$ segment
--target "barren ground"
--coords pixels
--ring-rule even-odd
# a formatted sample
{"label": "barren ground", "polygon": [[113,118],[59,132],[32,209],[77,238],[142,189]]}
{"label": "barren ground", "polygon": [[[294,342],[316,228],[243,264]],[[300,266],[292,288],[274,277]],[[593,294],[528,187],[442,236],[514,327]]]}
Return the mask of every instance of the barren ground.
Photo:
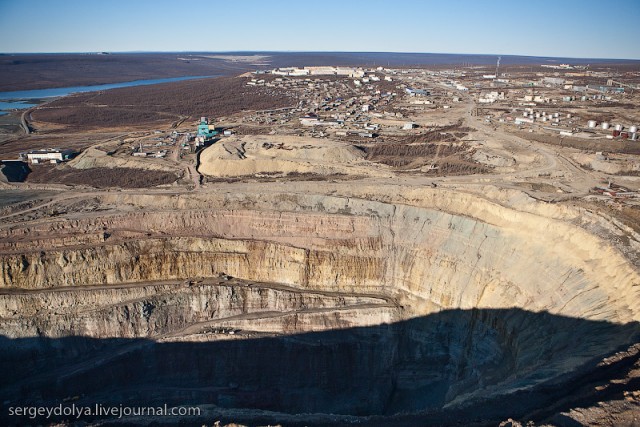
{"label": "barren ground", "polygon": [[[36,108],[29,116],[35,135],[5,134],[0,144],[5,159],[39,145],[73,147],[83,152],[63,165],[33,165],[25,183],[0,183],[0,340],[4,382],[0,394],[5,404],[121,402],[200,406],[204,416],[177,420],[185,423],[223,421],[249,424],[317,425],[357,423],[367,425],[495,425],[510,418],[539,425],[636,425],[638,414],[638,338],[640,330],[640,208],[636,196],[609,196],[593,191],[613,180],[631,193],[640,191],[640,179],[629,172],[637,166],[636,142],[620,141],[603,151],[595,140],[558,143],[557,136],[538,136],[474,114],[478,104],[469,93],[453,104],[446,92],[433,96],[437,105],[417,104],[402,92],[402,75],[376,87],[367,92],[337,78],[316,82],[292,79],[285,88],[247,85],[247,76],[225,81],[223,86],[248,94],[242,101],[221,96],[206,110],[206,98],[187,97],[170,104],[151,88],[72,97]],[[400,92],[391,102],[382,98],[374,108],[379,115],[353,119],[361,132],[370,123],[381,124],[373,139],[322,124],[319,128],[302,125],[300,120],[312,108],[327,123],[335,119],[316,106],[335,89],[371,104],[377,87]],[[235,130],[200,149],[183,135],[193,131],[201,113],[215,115],[217,128]],[[88,102],[111,119],[101,126],[97,114],[87,130],[81,126]],[[173,98],[186,89],[193,95],[204,82],[172,85]],[[595,153],[609,150],[619,168],[599,164]],[[141,111],[145,114],[122,119],[111,110]],[[152,154],[165,150],[166,156],[132,156],[141,149]],[[420,127],[404,131],[399,127],[409,120]],[[149,417],[132,421],[149,424],[158,421]],[[121,421],[91,419],[96,425]],[[363,115],[358,103],[350,116]],[[613,106],[605,114],[623,114]]]}

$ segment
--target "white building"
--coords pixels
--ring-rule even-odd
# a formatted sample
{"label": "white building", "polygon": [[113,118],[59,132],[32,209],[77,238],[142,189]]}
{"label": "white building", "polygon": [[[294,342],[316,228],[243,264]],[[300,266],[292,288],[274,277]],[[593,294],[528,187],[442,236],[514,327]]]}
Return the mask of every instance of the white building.
{"label": "white building", "polygon": [[305,67],[305,71],[306,70],[312,75],[335,75],[336,73],[336,68],[331,66],[318,66],[316,67]]}
{"label": "white building", "polygon": [[478,99],[479,104],[480,103],[493,103],[498,100],[503,100],[505,99],[504,92],[499,92],[493,91],[491,92],[486,94],[482,97]]}
{"label": "white building", "polygon": [[515,119],[515,123],[516,125],[525,123],[530,124],[534,123],[535,119],[536,118],[530,117],[519,117]]}
{"label": "white building", "polygon": [[286,68],[279,68],[272,71],[272,74],[290,76],[306,76],[310,74],[309,70],[293,67],[288,67]]}
{"label": "white building", "polygon": [[550,99],[545,97],[541,95],[525,95],[523,99],[525,103],[526,102],[542,103],[546,103],[550,101]]}
{"label": "white building", "polygon": [[302,68],[292,67],[278,68],[271,71],[272,74],[290,76],[328,75],[332,75],[345,76],[355,78],[363,78],[366,72],[361,68],[345,67],[323,66],[310,66]]}
{"label": "white building", "polygon": [[362,78],[365,74],[364,70],[358,68],[358,69],[350,67],[336,67],[335,70],[335,74],[339,76],[346,76],[354,78]]}
{"label": "white building", "polygon": [[288,76],[306,76],[310,74],[308,70],[296,68],[289,72]]}
{"label": "white building", "polygon": [[29,162],[33,164],[46,163],[44,162],[57,163],[70,159],[74,153],[73,150],[45,149],[47,150],[34,150],[27,153],[26,156]]}

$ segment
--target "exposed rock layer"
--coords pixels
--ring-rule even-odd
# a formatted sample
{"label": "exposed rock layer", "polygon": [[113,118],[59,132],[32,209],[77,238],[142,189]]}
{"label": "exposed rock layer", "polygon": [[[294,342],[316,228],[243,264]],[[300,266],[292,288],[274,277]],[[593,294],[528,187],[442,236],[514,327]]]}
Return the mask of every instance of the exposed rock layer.
{"label": "exposed rock layer", "polygon": [[[57,369],[58,386],[52,393],[97,393],[86,377],[90,374],[117,389],[123,385],[117,370],[124,369],[139,382],[165,391],[156,397],[289,412],[332,412],[360,415],[459,407],[518,390],[564,381],[582,371],[592,361],[636,339],[640,281],[636,270],[615,247],[567,221],[573,214],[559,208],[532,206],[525,213],[472,195],[421,189],[402,194],[362,198],[270,192],[250,192],[186,196],[106,194],[94,201],[100,214],[66,215],[58,220],[1,228],[2,264],[0,310],[0,332],[13,339],[2,356],[13,369],[4,396],[50,382],[45,376],[30,383],[20,379],[24,373],[50,363]],[[61,339],[59,345],[36,337],[76,336],[135,340],[101,342]],[[134,386],[120,395],[145,400],[144,393]],[[261,364],[253,365],[242,355],[259,352]],[[243,279],[225,281],[220,274]],[[216,353],[208,363],[205,354]]]}

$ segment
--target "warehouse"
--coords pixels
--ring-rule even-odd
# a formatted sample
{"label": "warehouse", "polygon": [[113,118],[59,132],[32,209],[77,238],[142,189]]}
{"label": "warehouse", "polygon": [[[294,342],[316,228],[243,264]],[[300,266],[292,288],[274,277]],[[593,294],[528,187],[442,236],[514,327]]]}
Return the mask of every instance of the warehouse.
{"label": "warehouse", "polygon": [[27,153],[26,152],[26,157],[31,164],[37,164],[49,162],[50,163],[59,163],[70,159],[73,157],[74,151],[69,149],[65,150],[55,149],[46,149],[42,150],[33,150]]}

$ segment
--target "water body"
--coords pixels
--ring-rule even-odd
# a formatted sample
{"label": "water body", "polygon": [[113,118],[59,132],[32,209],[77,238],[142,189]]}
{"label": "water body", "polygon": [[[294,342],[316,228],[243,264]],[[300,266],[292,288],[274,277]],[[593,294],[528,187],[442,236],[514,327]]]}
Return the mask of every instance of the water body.
{"label": "water body", "polygon": [[7,102],[3,101],[0,101],[0,115],[4,115],[7,114],[6,110],[17,109],[24,109],[32,107],[37,105],[37,104],[24,101],[11,101]]}
{"label": "water body", "polygon": [[[29,90],[5,92],[0,92],[0,110],[21,109],[25,109],[38,105],[33,103],[23,102],[30,100],[38,100],[42,99],[66,96],[73,93],[78,93],[91,92],[119,88],[158,84],[163,83],[205,78],[216,77],[217,76],[186,76],[181,77],[157,79],[139,80],[126,82],[88,86],[79,86],[60,88]],[[7,114],[2,112],[1,110],[0,114]]]}

